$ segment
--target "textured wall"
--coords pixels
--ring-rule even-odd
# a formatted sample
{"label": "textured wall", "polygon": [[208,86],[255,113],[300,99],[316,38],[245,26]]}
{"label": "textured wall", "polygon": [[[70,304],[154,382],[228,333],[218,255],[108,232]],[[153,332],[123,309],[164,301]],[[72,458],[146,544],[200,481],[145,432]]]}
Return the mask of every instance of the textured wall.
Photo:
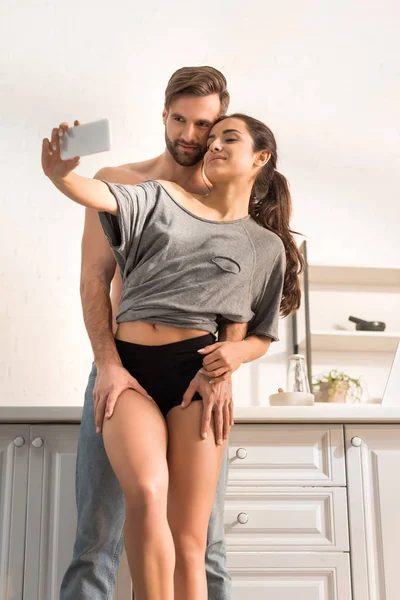
{"label": "textured wall", "polygon": [[[1,11],[0,52],[0,167],[1,171],[0,268],[0,404],[80,404],[92,356],[81,316],[79,293],[80,241],[84,211],[61,196],[42,175],[40,167],[40,142],[59,121],[78,118],[83,122],[106,116],[112,121],[114,144],[112,152],[82,160],[80,172],[91,177],[99,167],[148,158],[163,150],[162,104],[164,87],[173,70],[184,65],[212,64],[225,72],[232,95],[231,109],[246,111],[266,121],[277,134],[281,158],[281,169],[290,179],[294,200],[294,227],[308,235],[311,261],[330,264],[395,265],[399,255],[398,206],[400,139],[398,113],[400,102],[399,26],[400,6],[396,1],[365,2],[296,0],[240,2],[146,2],[141,5],[127,0],[111,2],[35,0],[3,0]],[[275,344],[270,358],[255,365],[246,365],[235,378],[237,404],[251,402],[262,403],[285,374],[285,331],[281,343]]]}

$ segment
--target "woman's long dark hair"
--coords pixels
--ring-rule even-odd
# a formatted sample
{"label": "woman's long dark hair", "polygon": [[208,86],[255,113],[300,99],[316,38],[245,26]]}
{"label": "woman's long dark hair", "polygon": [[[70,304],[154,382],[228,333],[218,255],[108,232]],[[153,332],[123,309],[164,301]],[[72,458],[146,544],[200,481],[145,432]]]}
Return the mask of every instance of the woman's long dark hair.
{"label": "woman's long dark hair", "polygon": [[264,124],[256,119],[240,113],[236,113],[231,115],[220,117],[217,123],[228,118],[234,118],[242,120],[246,125],[253,140],[255,152],[266,150],[272,155],[256,177],[252,190],[249,206],[249,214],[262,226],[278,235],[281,239],[285,247],[286,257],[286,269],[284,278],[283,293],[280,310],[282,316],[287,316],[293,311],[299,308],[301,296],[299,277],[304,268],[304,259],[296,244],[293,234],[298,233],[290,230],[290,222],[292,210],[292,203],[288,183],[285,177],[276,170],[277,158],[277,147],[275,138],[271,130]]}

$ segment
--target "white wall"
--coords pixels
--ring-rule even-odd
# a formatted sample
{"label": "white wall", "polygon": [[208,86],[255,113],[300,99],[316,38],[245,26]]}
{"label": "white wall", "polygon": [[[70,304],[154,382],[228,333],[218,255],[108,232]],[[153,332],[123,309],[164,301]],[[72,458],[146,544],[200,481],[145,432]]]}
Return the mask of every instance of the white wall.
{"label": "white wall", "polygon": [[[0,233],[1,255],[0,284],[0,404],[81,404],[92,355],[82,321],[79,294],[79,266],[83,211],[60,195],[42,175],[40,164],[41,140],[62,120],[83,122],[106,116],[112,121],[114,144],[112,152],[82,160],[80,172],[90,177],[99,167],[148,158],[163,150],[162,106],[164,89],[171,72],[184,65],[212,64],[226,74],[232,97],[231,109],[245,111],[267,122],[278,137],[282,170],[290,180],[294,201],[294,227],[308,235],[311,261],[325,264],[396,265],[399,254],[398,220],[400,141],[398,110],[400,103],[399,23],[400,5],[395,0],[333,1],[294,0],[241,2],[157,2],[152,0],[136,5],[130,0],[98,1],[2,0],[0,46],[0,95],[1,101],[0,166],[2,179]],[[275,344],[270,358],[244,367],[235,377],[236,403],[263,403],[285,375],[286,336],[282,327],[282,343]]]}

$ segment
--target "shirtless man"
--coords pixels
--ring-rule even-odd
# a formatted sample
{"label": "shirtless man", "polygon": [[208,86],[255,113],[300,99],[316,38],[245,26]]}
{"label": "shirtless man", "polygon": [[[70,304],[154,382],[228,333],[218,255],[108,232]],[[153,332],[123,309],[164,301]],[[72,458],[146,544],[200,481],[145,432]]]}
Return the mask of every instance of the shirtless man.
{"label": "shirtless man", "polygon": [[[85,224],[82,242],[81,293],[84,320],[94,353],[94,362],[87,386],[81,424],[76,470],[77,530],[72,561],[65,574],[61,587],[60,600],[108,600],[113,597],[115,578],[123,545],[123,531],[125,510],[122,492],[106,455],[101,434],[103,420],[111,415],[118,397],[128,387],[146,394],[142,387],[122,366],[114,341],[115,319],[122,286],[122,280],[109,244],[102,230],[97,212],[86,208]],[[208,189],[202,175],[202,158],[206,150],[207,136],[215,120],[227,111],[229,100],[225,77],[212,67],[184,67],[173,74],[166,89],[164,117],[166,148],[161,155],[144,162],[101,169],[94,177],[112,182],[127,184],[136,184],[149,179],[173,181],[195,194],[207,194]],[[241,364],[224,361],[216,343],[203,360],[203,373],[199,371],[184,396],[184,406],[188,406],[196,390],[201,395],[203,404],[202,435],[208,430],[210,419],[214,419],[216,440],[226,438],[233,423],[233,410],[230,374]],[[227,479],[228,463],[226,450],[221,470],[213,510],[209,522],[206,558],[208,596],[210,600],[229,600],[231,596],[231,581],[227,571],[223,524],[224,497]],[[178,327],[140,322],[133,323],[138,343],[157,345],[183,339]],[[246,324],[220,324],[217,342],[242,340],[246,333]],[[249,361],[266,352],[250,347]]]}

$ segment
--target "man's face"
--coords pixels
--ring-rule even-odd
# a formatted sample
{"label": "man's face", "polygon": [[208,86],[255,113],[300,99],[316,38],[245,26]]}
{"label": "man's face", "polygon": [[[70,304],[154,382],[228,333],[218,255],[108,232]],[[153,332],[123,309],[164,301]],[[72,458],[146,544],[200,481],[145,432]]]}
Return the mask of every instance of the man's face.
{"label": "man's face", "polygon": [[214,94],[203,97],[187,96],[180,96],[172,102],[168,110],[163,112],[163,118],[165,126],[165,138],[167,148],[176,162],[180,165],[188,167],[196,164],[202,160],[207,148],[207,139],[210,131],[220,112],[220,100],[218,94]]}

